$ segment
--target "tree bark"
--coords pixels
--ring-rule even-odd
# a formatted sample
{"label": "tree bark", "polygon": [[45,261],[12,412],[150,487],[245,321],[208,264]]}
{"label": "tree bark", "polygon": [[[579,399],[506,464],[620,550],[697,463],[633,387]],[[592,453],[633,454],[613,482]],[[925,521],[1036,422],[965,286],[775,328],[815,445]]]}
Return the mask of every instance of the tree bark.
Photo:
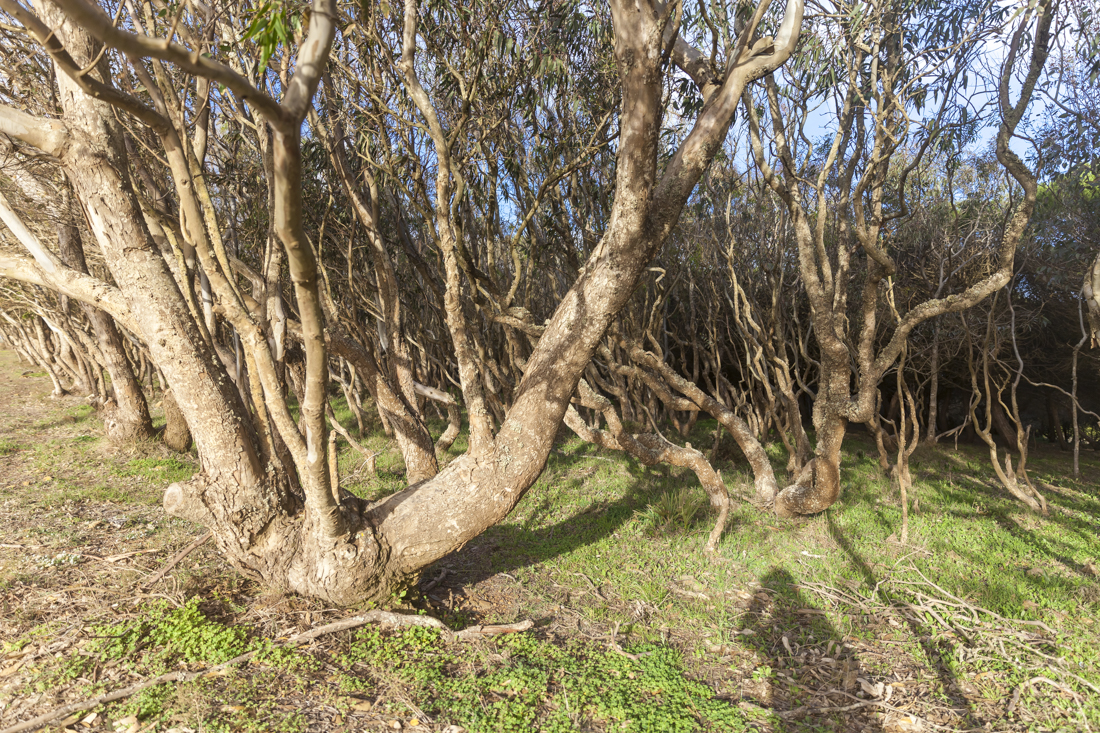
{"label": "tree bark", "polygon": [[632,359],[657,371],[668,383],[717,420],[729,431],[748,461],[753,471],[756,494],[761,501],[772,503],[778,492],[778,487],[771,464],[763,447],[746,423],[735,412],[708,395],[693,382],[684,378],[653,354],[642,349],[638,344],[624,344]]}
{"label": "tree bark", "polygon": [[164,390],[162,400],[163,408],[165,413],[166,423],[163,436],[164,443],[172,450],[179,453],[185,453],[189,451],[193,442],[193,438],[187,425],[186,420],[176,401],[171,390]]}
{"label": "tree bark", "polygon": [[[292,591],[345,603],[386,596],[425,566],[461,546],[506,516],[541,474],[573,392],[609,324],[631,296],[645,268],[675,226],[702,173],[724,142],[744,85],[783,64],[795,48],[802,17],[802,1],[791,0],[776,39],[749,45],[764,8],[744,30],[723,82],[705,92],[706,102],[687,138],[658,175],[665,54],[664,32],[675,36],[679,15],[672,25],[662,5],[612,0],[615,48],[623,91],[614,205],[606,232],[555,312],[530,359],[499,432],[493,437],[487,418],[468,397],[480,391],[475,374],[460,374],[468,402],[481,426],[473,449],[435,476],[369,507],[352,496],[333,497],[328,469],[324,402],[328,369],[325,327],[315,254],[302,229],[301,125],[327,60],[337,14],[333,0],[315,0],[308,32],[298,51],[296,72],[285,84],[283,102],[275,102],[231,70],[172,41],[130,33],[85,0],[56,0],[66,16],[47,0],[38,0],[39,11],[54,28],[43,28],[13,0],[0,0],[49,51],[63,73],[58,75],[66,139],[50,152],[62,161],[151,359],[161,368],[196,439],[203,471],[197,478],[168,487],[165,509],[210,527],[222,552],[243,572]],[[301,409],[304,435],[281,423],[305,496],[290,492],[288,478],[262,458],[261,440],[225,369],[206,341],[168,267],[151,238],[128,178],[128,163],[114,109],[83,92],[109,98],[159,131],[185,211],[182,225],[199,242],[203,220],[186,190],[202,180],[178,164],[181,148],[164,116],[107,87],[106,63],[86,74],[84,69],[99,54],[90,32],[134,58],[138,73],[144,59],[169,59],[181,69],[226,84],[265,115],[274,129],[274,227],[284,247],[297,302],[306,361]],[[225,309],[252,354],[259,354],[258,330],[226,295]],[[403,62],[410,77],[417,14],[415,2],[407,0]],[[448,263],[448,322],[461,350],[463,328],[450,307],[458,298],[457,273]],[[224,298],[217,264],[201,246],[198,252],[216,298]],[[448,183],[440,173],[440,203],[449,208]],[[264,385],[269,405],[275,405],[268,383]],[[436,212],[445,231],[447,213]]]}
{"label": "tree bark", "polygon": [[927,421],[927,428],[925,442],[931,445],[938,443],[939,405],[939,394],[940,320],[937,316],[933,321],[933,341],[931,354],[930,369],[929,403]]}
{"label": "tree bark", "polygon": [[[286,517],[296,502],[281,491],[278,479],[269,475],[259,459],[251,424],[237,393],[218,358],[209,351],[162,256],[153,243],[127,175],[128,167],[122,136],[111,105],[88,96],[66,73],[57,74],[63,122],[68,133],[64,145],[52,151],[60,160],[87,214],[92,231],[124,298],[134,326],[164,374],[196,438],[203,473],[193,481],[170,485],[164,499],[168,513],[198,521],[213,529],[220,548],[234,565],[254,576],[286,576],[285,566],[289,561],[287,549],[256,555],[254,547],[292,548],[290,527],[275,518]],[[45,1],[37,7],[75,60],[87,64],[98,55],[97,46],[85,30]],[[215,487],[228,492],[228,500],[219,498]]]}

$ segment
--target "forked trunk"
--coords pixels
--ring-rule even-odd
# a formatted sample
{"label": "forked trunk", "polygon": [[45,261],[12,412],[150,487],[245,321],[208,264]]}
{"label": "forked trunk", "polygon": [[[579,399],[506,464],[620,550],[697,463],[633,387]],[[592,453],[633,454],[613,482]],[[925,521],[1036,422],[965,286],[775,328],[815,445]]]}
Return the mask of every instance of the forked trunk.
{"label": "forked trunk", "polygon": [[[724,140],[744,85],[784,63],[797,43],[803,3],[789,0],[785,19],[772,43],[748,46],[761,14],[746,28],[723,82],[703,85],[706,102],[692,130],[658,176],[666,27],[655,8],[612,0],[615,47],[623,89],[614,205],[605,233],[554,314],[529,361],[498,433],[494,436],[471,355],[459,353],[460,375],[471,420],[471,451],[433,477],[371,506],[346,493],[334,502],[327,467],[324,417],[328,368],[324,314],[318,293],[316,260],[302,228],[300,127],[335,33],[335,4],[318,0],[282,106],[257,92],[248,102],[266,111],[274,133],[275,229],[284,246],[297,303],[306,360],[300,404],[304,434],[296,434],[286,409],[276,414],[279,433],[287,443],[305,496],[297,494],[288,468],[274,460],[265,432],[255,432],[251,415],[201,329],[149,232],[126,172],[130,170],[115,110],[80,91],[87,78],[106,83],[107,64],[85,29],[92,27],[104,38],[120,32],[105,14],[74,3],[65,7],[80,23],[63,16],[52,2],[36,0],[38,11],[53,30],[40,28],[25,13],[20,17],[43,45],[60,38],[73,60],[57,75],[66,139],[52,150],[64,166],[127,307],[115,310],[143,339],[195,437],[203,471],[195,479],[169,486],[163,502],[168,513],[207,525],[230,563],[246,574],[291,591],[342,603],[384,597],[427,565],[463,545],[506,516],[540,475],[577,383],[611,322],[633,293],[646,266],[677,223],[683,205]],[[259,354],[265,337],[226,295],[228,284],[210,254],[190,186],[205,186],[197,171],[191,180],[175,128],[153,120],[170,163],[181,206],[183,228],[194,241],[212,290],[252,355]],[[458,351],[471,348],[460,332],[461,289],[446,246],[443,253],[448,272],[447,315]],[[407,0],[401,70],[414,82],[417,3]],[[279,407],[267,365],[257,370],[269,406]],[[431,105],[425,90],[410,82],[408,90],[422,110]],[[436,181],[444,207],[450,182],[441,164]],[[445,142],[437,120],[432,122],[432,138]],[[435,463],[429,441],[426,463]],[[441,237],[454,237],[445,225]],[[446,212],[436,212],[446,226]]]}
{"label": "forked trunk", "polygon": [[775,500],[775,511],[779,516],[789,517],[820,512],[833,505],[840,495],[840,449],[848,422],[842,417],[831,414],[817,430],[818,443],[814,457],[804,466],[795,483],[781,491]]}
{"label": "forked trunk", "polygon": [[830,352],[823,349],[821,362],[822,368],[818,397],[814,405],[814,419],[817,441],[814,457],[804,466],[795,483],[779,493],[775,500],[775,511],[780,516],[789,517],[820,512],[832,505],[840,496],[840,462],[841,448],[848,422],[846,415],[849,401],[849,384],[851,373],[847,351],[842,347]]}

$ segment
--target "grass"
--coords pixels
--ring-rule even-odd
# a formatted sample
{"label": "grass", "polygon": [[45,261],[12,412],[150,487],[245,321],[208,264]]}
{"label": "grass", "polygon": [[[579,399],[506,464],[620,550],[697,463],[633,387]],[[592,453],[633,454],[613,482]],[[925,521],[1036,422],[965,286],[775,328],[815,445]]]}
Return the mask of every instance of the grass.
{"label": "grass", "polygon": [[[508,518],[423,574],[437,586],[394,601],[404,613],[432,613],[453,627],[534,619],[532,632],[465,645],[449,643],[431,631],[362,629],[321,638],[306,650],[270,650],[272,641],[347,614],[239,577],[207,545],[169,574],[155,603],[135,593],[136,585],[200,530],[164,519],[157,504],[166,483],[189,477],[196,463],[146,447],[115,457],[90,420],[64,421],[71,408],[49,404],[28,430],[0,435],[0,461],[21,473],[0,495],[9,517],[0,542],[39,547],[31,552],[0,550],[0,636],[0,675],[28,653],[33,659],[0,680],[0,716],[41,695],[37,709],[124,686],[167,669],[201,669],[243,648],[269,649],[253,664],[181,685],[163,685],[101,709],[101,722],[135,716],[157,730],[376,730],[398,720],[407,729],[521,730],[899,730],[905,715],[951,730],[982,727],[1016,732],[1100,727],[1100,639],[1100,532],[1100,460],[1086,451],[1081,480],[1070,477],[1068,457],[1042,445],[1029,460],[1032,477],[1051,505],[1049,517],[1031,514],[996,485],[984,447],[922,447],[914,455],[909,543],[899,545],[900,510],[897,492],[879,471],[872,442],[857,433],[846,440],[840,501],[823,514],[788,523],[737,499],[716,558],[701,552],[714,517],[693,474],[666,466],[646,467],[563,434],[539,479]],[[361,441],[378,455],[376,476],[362,471],[363,457],[342,446],[339,467],[346,487],[371,500],[404,488],[401,458],[375,422]],[[715,463],[734,495],[752,492],[749,470],[727,435],[719,446]],[[866,706],[861,680],[891,688],[887,704]],[[86,558],[142,548],[162,549],[113,564]],[[688,441],[710,447],[715,424],[700,420]],[[355,433],[355,420],[341,400],[333,402],[338,419]],[[767,446],[780,477],[787,458],[780,444]],[[463,433],[443,462],[465,450]]]}
{"label": "grass", "polygon": [[[522,635],[504,637],[479,646],[448,644],[435,630],[413,627],[391,632],[366,627],[343,636],[336,645],[318,654],[272,647],[268,640],[248,635],[241,627],[214,621],[202,611],[197,597],[178,609],[159,601],[131,621],[95,627],[74,653],[45,665],[25,686],[23,694],[39,693],[91,674],[98,665],[124,665],[129,673],[149,678],[184,665],[215,665],[249,649],[261,652],[247,673],[226,675],[221,682],[200,681],[177,687],[161,684],[109,709],[113,719],[134,715],[149,723],[162,720],[197,726],[204,730],[306,730],[305,722],[282,711],[271,690],[285,694],[301,679],[325,671],[322,694],[328,704],[345,714],[357,706],[385,719],[403,717],[415,728],[419,722],[454,723],[470,730],[505,731],[604,729],[649,731],[744,730],[745,714],[716,698],[713,689],[686,678],[679,652],[667,647],[639,643],[623,654],[580,643],[557,644]],[[379,689],[400,685],[402,699],[388,700],[378,696]]]}
{"label": "grass", "polygon": [[122,467],[113,469],[118,476],[161,480],[171,482],[182,481],[189,478],[195,473],[196,467],[195,463],[187,459],[174,456],[165,457],[146,457],[130,460]]}
{"label": "grass", "polygon": [[[571,439],[551,458],[546,472],[509,518],[484,536],[497,547],[491,569],[505,571],[540,561],[562,569],[616,578],[616,584],[642,592],[682,574],[711,573],[717,581],[734,584],[781,568],[798,575],[812,575],[822,582],[873,589],[880,572],[894,563],[882,553],[901,526],[897,494],[871,457],[870,445],[853,436],[850,440],[842,474],[843,495],[836,505],[822,515],[787,523],[761,513],[749,504],[737,502],[720,549],[721,558],[732,562],[727,572],[715,572],[715,565],[698,551],[708,522],[694,522],[694,532],[668,531],[691,523],[653,519],[677,515],[683,506],[703,507],[703,494],[687,472],[661,467],[654,469],[594,456],[590,447]],[[992,484],[980,451],[962,447],[958,453],[923,448],[912,459],[918,505],[910,520],[911,548],[920,549],[905,560],[948,590],[1005,615],[1033,620],[1046,608],[1069,614],[1093,615],[1097,609],[1094,574],[1086,568],[1100,556],[1100,533],[1096,532],[1100,508],[1094,483],[1066,478],[1057,461],[1046,460],[1055,470],[1032,464],[1033,475],[1049,487],[1050,517],[1036,517]],[[722,473],[742,490],[749,490],[747,473],[727,464]],[[645,573],[646,579],[631,584],[631,568]],[[653,535],[654,524],[673,525]]]}
{"label": "grass", "polygon": [[[710,521],[668,521],[683,505],[703,504],[703,494],[689,473],[663,467],[651,469],[600,454],[572,438],[551,456],[546,472],[507,520],[486,532],[471,548],[481,577],[508,572],[538,595],[554,597],[557,586],[571,586],[570,599],[587,592],[587,601],[575,605],[589,623],[624,625],[632,639],[655,640],[670,628],[703,660],[695,672],[708,675],[709,648],[726,645],[754,653],[765,669],[787,663],[783,642],[829,648],[857,640],[887,642],[910,659],[900,667],[923,668],[930,693],[957,697],[955,688],[992,667],[1001,683],[988,689],[993,703],[1027,681],[1006,655],[996,662],[967,661],[967,645],[945,638],[939,625],[893,620],[900,630],[861,610],[915,602],[917,592],[941,596],[943,591],[1001,616],[1023,622],[1042,621],[1061,630],[1053,649],[1095,684],[1100,683],[1096,632],[1100,597],[1094,564],[1100,553],[1095,459],[1088,457],[1084,481],[1066,477],[1066,458],[1048,449],[1030,465],[1051,505],[1050,517],[1034,516],[995,486],[986,453],[976,448],[922,448],[912,459],[917,507],[911,516],[909,545],[897,545],[901,511],[896,491],[878,469],[872,444],[856,435],[847,440],[841,501],[822,515],[788,523],[738,502],[716,559],[700,552]],[[735,489],[751,490],[745,467],[726,462],[718,467]],[[744,610],[722,600],[759,591],[765,599]],[[846,600],[838,603],[803,587],[812,583],[824,593],[836,588]],[[1079,724],[1073,700],[1062,700],[1062,713]],[[877,667],[862,662],[864,672],[888,675],[894,663]],[[1096,701],[1095,693],[1079,682],[1067,685]],[[692,442],[707,446],[704,422]],[[769,451],[780,469],[786,457],[773,447]],[[1096,705],[1088,713],[1093,726],[1100,721]],[[970,719],[989,718],[971,706]],[[640,623],[637,609],[652,609]],[[794,693],[790,706],[807,701]]]}
{"label": "grass", "polygon": [[[1100,723],[1096,706],[1077,707],[1073,694],[1096,701],[1095,693],[1079,681],[1064,682],[1069,692],[1053,703],[1032,690],[1020,659],[1041,665],[1043,652],[1056,655],[1092,684],[1100,684],[1100,661],[1096,652],[1100,601],[1095,568],[1100,549],[1097,460],[1088,455],[1083,480],[1067,476],[1067,458],[1048,447],[1040,448],[1031,460],[1032,475],[1051,504],[1049,517],[1032,515],[996,485],[984,447],[922,447],[911,460],[915,483],[908,545],[899,546],[900,508],[897,492],[877,466],[871,441],[854,434],[846,443],[842,499],[822,515],[786,523],[737,501],[717,559],[700,552],[711,520],[703,493],[690,473],[666,467],[647,468],[616,456],[601,455],[575,438],[565,440],[550,457],[546,471],[512,514],[442,566],[458,569],[469,584],[505,575],[524,587],[532,614],[569,604],[585,625],[620,628],[632,643],[673,643],[685,653],[690,674],[708,679],[719,693],[745,697],[745,681],[779,689],[787,707],[810,703],[806,688],[774,676],[793,665],[785,645],[858,658],[863,644],[892,650],[886,664],[867,656],[854,663],[859,674],[902,679],[925,696],[950,702],[963,712],[959,719],[977,724],[991,721],[1007,696],[1020,689],[1020,706],[1044,710],[1049,720]],[[1059,631],[1034,655],[974,658],[973,648],[927,613],[879,618],[930,596],[951,604],[955,598],[1025,629],[1037,621]],[[399,459],[392,450],[379,458],[379,476],[358,482],[354,489],[373,499],[401,488]],[[716,462],[733,491],[752,491],[748,468],[734,459]],[[714,669],[714,649],[733,650],[739,668],[728,675]],[[706,446],[711,426],[701,420],[691,440]],[[779,445],[767,447],[780,475],[786,457]],[[342,469],[350,469],[360,459],[344,453]],[[368,437],[373,450],[386,448],[383,437]],[[458,611],[451,617],[457,624],[473,618]],[[501,613],[495,620],[514,620],[515,610]],[[1026,730],[1029,713],[1014,713]],[[730,599],[752,597],[747,608]]]}
{"label": "grass", "polygon": [[[361,630],[339,662],[350,667],[363,662],[379,677],[390,675],[400,680],[416,706],[429,714],[473,730],[512,731],[566,731],[592,729],[688,731],[701,730],[744,730],[744,715],[715,697],[714,690],[686,678],[678,651],[645,643],[630,648],[634,658],[581,643],[558,645],[529,636],[502,637],[485,651],[444,646],[434,630],[414,628],[392,635],[372,629]],[[364,681],[358,676],[347,680],[351,688],[360,688]]]}

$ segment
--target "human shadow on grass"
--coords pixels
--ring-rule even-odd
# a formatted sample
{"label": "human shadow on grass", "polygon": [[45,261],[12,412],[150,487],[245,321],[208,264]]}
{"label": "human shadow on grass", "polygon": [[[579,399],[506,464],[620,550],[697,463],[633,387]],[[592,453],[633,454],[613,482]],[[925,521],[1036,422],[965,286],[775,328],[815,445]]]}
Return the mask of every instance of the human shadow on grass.
{"label": "human shadow on grass", "polygon": [[785,568],[774,567],[760,579],[761,588],[753,597],[742,619],[738,640],[740,645],[755,652],[761,661],[748,679],[741,684],[744,699],[770,711],[783,722],[776,730],[794,731],[809,730],[864,731],[868,733],[883,730],[881,720],[876,714],[880,707],[873,698],[863,699],[859,679],[871,684],[872,675],[863,669],[856,652],[846,642],[844,634],[830,623],[824,611],[818,608],[801,592],[795,580]]}
{"label": "human shadow on grass", "polygon": [[[919,621],[915,616],[898,614],[921,647],[927,668],[936,674],[940,683],[940,692],[947,700],[952,711],[959,716],[971,727],[980,727],[985,721],[979,719],[970,703],[960,689],[960,682],[942,659],[957,657],[955,650],[960,642],[953,637],[943,636],[936,638],[936,630]],[[889,602],[893,602],[888,592],[880,587],[881,581],[865,558],[856,551],[851,541],[833,519],[832,515],[827,513],[826,518],[830,535],[850,560],[852,565],[863,578],[866,588],[875,590]]]}

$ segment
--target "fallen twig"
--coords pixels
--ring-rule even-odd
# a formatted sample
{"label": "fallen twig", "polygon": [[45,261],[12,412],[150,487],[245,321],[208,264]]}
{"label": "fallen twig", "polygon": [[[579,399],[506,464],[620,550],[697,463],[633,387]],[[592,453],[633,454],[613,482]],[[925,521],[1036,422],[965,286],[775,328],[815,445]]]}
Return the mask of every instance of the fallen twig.
{"label": "fallen twig", "polygon": [[1024,690],[1031,687],[1036,683],[1043,682],[1072,696],[1076,702],[1081,702],[1081,696],[1070,688],[1064,685],[1042,676],[1037,676],[1025,681],[1016,688],[1006,709],[1005,716],[1013,714],[1019,702],[1021,696]]}
{"label": "fallen twig", "polygon": [[864,701],[844,706],[822,707],[803,706],[787,711],[782,711],[777,714],[784,718],[813,713],[843,712],[871,706],[886,706],[885,701],[878,700],[876,701]]}
{"label": "fallen twig", "polygon": [[1053,636],[1057,636],[1056,632],[1044,623],[1040,621],[1035,621],[1015,619],[1008,619],[990,610],[969,603],[963,599],[947,591],[931,581],[915,566],[910,567],[915,572],[931,587],[935,589],[947,597],[965,606],[978,612],[987,614],[1003,622],[1034,626],[1043,629]]}
{"label": "fallen twig", "polygon": [[651,655],[654,652],[646,652],[639,654],[630,653],[623,650],[616,639],[620,625],[617,621],[610,635],[610,640],[609,647],[612,651],[633,661],[637,661],[642,657]]}
{"label": "fallen twig", "polygon": [[673,583],[669,585],[670,592],[683,597],[699,599],[708,601],[712,600],[710,596],[704,593],[683,589]]}
{"label": "fallen twig", "polygon": [[160,580],[181,561],[197,548],[212,538],[212,530],[197,538],[184,548],[178,552],[170,559],[166,563],[152,578],[141,585],[140,588],[149,588]]}
{"label": "fallen twig", "polygon": [[439,585],[442,581],[451,571],[447,568],[443,568],[438,576],[423,586],[422,590],[425,594],[429,592]]}
{"label": "fallen twig", "polygon": [[597,597],[598,597],[602,600],[607,601],[608,599],[604,596],[596,585],[588,575],[582,572],[573,572],[572,574],[582,577],[588,584]]}

